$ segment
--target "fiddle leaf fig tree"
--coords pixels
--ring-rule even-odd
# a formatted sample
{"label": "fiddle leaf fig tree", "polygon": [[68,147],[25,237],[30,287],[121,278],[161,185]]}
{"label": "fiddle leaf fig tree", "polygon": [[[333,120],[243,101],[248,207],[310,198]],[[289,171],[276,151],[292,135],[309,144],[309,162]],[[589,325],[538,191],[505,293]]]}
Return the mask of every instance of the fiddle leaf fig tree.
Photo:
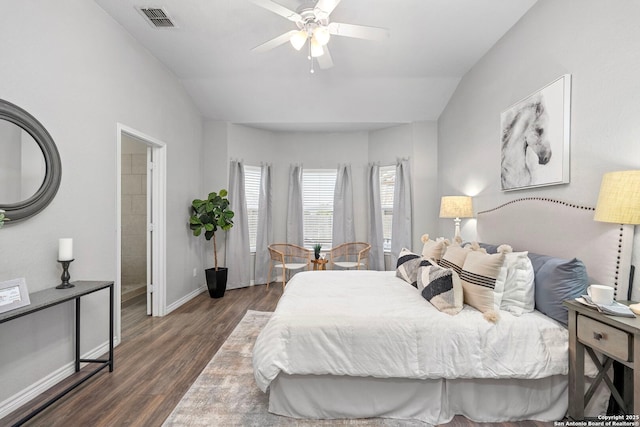
{"label": "fiddle leaf fig tree", "polygon": [[4,224],[4,222],[9,220],[10,219],[5,216],[5,211],[1,209],[0,210],[0,228],[2,228]]}
{"label": "fiddle leaf fig tree", "polygon": [[204,236],[207,241],[213,238],[214,254],[214,262],[215,270],[218,271],[217,246],[215,233],[219,229],[226,231],[233,227],[233,222],[234,212],[229,207],[229,201],[227,197],[228,191],[222,188],[219,193],[211,192],[205,200],[195,199],[192,203],[192,214],[190,218],[190,228],[193,232],[193,236],[200,236],[204,229]]}

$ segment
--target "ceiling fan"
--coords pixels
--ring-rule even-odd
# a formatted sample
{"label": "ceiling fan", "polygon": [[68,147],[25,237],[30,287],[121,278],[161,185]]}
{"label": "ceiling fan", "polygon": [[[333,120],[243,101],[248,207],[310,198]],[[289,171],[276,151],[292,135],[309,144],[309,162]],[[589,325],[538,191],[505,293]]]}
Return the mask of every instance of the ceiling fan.
{"label": "ceiling fan", "polygon": [[252,49],[256,52],[265,52],[288,42],[297,50],[301,50],[308,40],[308,57],[311,62],[310,72],[314,74],[313,59],[317,60],[321,69],[327,69],[333,67],[333,62],[327,44],[332,35],[349,37],[370,40],[382,40],[389,37],[389,29],[383,28],[333,22],[330,22],[330,15],[341,0],[319,0],[314,3],[304,3],[295,11],[281,5],[271,0],[250,0],[255,4],[263,8],[286,18],[296,24],[297,29],[289,31]]}

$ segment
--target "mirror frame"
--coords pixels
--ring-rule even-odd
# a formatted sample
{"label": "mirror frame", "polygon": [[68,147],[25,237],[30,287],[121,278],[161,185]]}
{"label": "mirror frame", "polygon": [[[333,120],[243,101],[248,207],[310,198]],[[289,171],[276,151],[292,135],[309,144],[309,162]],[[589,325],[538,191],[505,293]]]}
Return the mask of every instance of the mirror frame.
{"label": "mirror frame", "polygon": [[52,137],[40,122],[25,110],[5,100],[0,99],[0,118],[13,123],[25,130],[32,136],[43,153],[46,170],[43,182],[39,189],[27,199],[11,204],[0,204],[0,209],[5,210],[7,217],[11,220],[4,225],[31,217],[42,211],[54,198],[60,185],[62,168],[59,153]]}

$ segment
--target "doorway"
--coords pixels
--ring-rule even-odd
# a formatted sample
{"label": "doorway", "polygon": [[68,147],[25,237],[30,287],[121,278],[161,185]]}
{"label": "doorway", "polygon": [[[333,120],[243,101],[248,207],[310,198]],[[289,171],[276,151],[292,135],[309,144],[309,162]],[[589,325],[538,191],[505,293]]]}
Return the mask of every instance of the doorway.
{"label": "doorway", "polygon": [[165,294],[166,270],[165,266],[166,254],[165,240],[166,184],[166,147],[163,142],[118,123],[117,138],[117,232],[116,317],[116,338],[119,343],[121,339],[121,325],[122,307],[127,304],[141,302],[146,305],[146,315],[163,316],[166,312]]}
{"label": "doorway", "polygon": [[152,149],[144,142],[124,133],[121,139],[121,175],[122,189],[120,198],[121,202],[121,285],[120,290],[122,308],[145,298],[147,309],[147,315],[152,314],[152,293],[148,295],[146,286],[153,283],[153,277],[149,274],[152,270],[152,246],[148,238],[148,231],[147,224],[154,222],[149,207],[152,203],[151,196],[153,183],[148,174],[148,164]]}

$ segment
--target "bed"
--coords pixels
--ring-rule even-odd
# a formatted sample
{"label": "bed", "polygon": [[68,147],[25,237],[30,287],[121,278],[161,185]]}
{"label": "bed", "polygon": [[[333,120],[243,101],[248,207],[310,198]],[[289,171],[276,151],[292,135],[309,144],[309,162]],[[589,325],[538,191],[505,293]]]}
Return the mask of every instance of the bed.
{"label": "bed", "polygon": [[[418,294],[412,285],[395,276],[395,272],[351,271],[300,272],[289,283],[271,320],[257,339],[253,354],[254,372],[258,386],[269,393],[269,412],[291,417],[324,419],[381,417],[418,420],[434,424],[449,422],[457,413],[478,422],[513,421],[527,419],[550,421],[564,418],[567,409],[568,333],[562,324],[537,310],[517,316],[501,311],[499,321],[488,322],[479,311],[466,305],[455,317],[439,311]],[[515,251],[528,251],[568,259],[576,257],[583,261],[589,275],[589,282],[613,285],[617,299],[627,299],[633,227],[593,222],[593,209],[543,198],[519,199],[477,215],[478,241],[510,244]],[[606,410],[608,391],[602,386],[586,412],[596,414]],[[597,371],[587,359],[586,375],[592,378]]]}

